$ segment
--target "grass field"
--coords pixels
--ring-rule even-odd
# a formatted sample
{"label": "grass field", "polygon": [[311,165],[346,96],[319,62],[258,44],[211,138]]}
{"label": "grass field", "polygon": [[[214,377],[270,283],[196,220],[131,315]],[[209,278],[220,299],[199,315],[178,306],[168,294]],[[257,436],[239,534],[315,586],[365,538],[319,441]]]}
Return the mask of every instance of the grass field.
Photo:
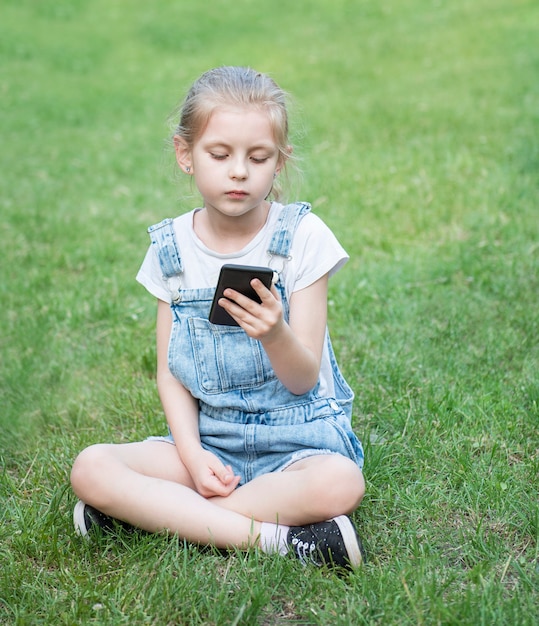
{"label": "grass field", "polygon": [[[121,0],[2,0],[0,7],[0,232],[2,239],[0,303],[0,624],[399,624],[532,625],[539,617],[539,46],[539,5],[532,0],[350,0],[256,3],[250,0],[205,2]],[[83,542],[72,532],[71,513],[75,501],[68,480],[71,462],[82,447],[98,441],[132,441],[165,431],[154,380],[154,302],[133,279],[148,245],[146,226],[192,207],[198,199],[178,180],[167,144],[169,116],[188,85],[206,68],[224,64],[250,65],[272,74],[293,96],[293,137],[302,166],[299,195],[330,225],[353,258],[331,283],[330,324],[340,364],[356,393],[354,426],[366,449],[367,496],[355,516],[370,556],[364,569],[344,577],[259,554],[221,556],[165,537],[137,535]]]}

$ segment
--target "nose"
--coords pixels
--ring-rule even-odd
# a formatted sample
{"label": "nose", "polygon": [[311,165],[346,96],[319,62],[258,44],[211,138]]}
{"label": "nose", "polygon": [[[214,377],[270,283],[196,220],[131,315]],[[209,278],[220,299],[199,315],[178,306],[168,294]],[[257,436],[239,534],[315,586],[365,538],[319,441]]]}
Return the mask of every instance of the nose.
{"label": "nose", "polygon": [[230,172],[230,177],[234,179],[242,180],[246,179],[248,174],[246,165],[244,159],[238,158],[231,161]]}

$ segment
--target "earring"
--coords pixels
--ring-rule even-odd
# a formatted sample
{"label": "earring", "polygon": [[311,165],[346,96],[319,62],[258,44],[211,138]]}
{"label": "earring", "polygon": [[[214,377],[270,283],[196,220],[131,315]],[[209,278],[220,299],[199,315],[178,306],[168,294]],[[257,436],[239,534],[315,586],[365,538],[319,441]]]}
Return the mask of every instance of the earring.
{"label": "earring", "polygon": [[185,171],[188,175],[190,172],[190,167],[188,166],[186,166]]}
{"label": "earring", "polygon": [[278,172],[274,172],[273,177],[275,179],[277,178],[278,174]]}

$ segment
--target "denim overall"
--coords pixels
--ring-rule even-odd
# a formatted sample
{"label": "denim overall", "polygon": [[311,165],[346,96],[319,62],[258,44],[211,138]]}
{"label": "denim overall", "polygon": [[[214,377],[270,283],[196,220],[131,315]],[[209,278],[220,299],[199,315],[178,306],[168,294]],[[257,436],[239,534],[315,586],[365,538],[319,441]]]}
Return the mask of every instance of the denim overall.
{"label": "denim overall", "polygon": [[[212,452],[226,465],[230,465],[243,484],[262,474],[282,470],[300,459],[319,454],[342,454],[363,467],[363,453],[361,444],[351,429],[351,414],[353,393],[339,371],[328,334],[326,339],[332,367],[336,397],[320,397],[317,386],[303,395],[294,395],[278,379],[260,342],[249,337],[241,327],[213,325],[207,320],[215,288],[181,290],[182,260],[170,218],[148,229],[152,243],[156,248],[161,269],[171,291],[172,326],[168,356],[170,371],[199,402],[199,430],[203,447]],[[301,219],[311,209],[307,203],[295,203],[284,207],[277,221],[268,252],[271,262],[277,257],[281,266],[279,277],[286,266],[295,230]],[[289,318],[289,305],[280,276],[276,286],[281,296],[285,320]],[[173,442],[171,434],[164,438],[151,438]]]}

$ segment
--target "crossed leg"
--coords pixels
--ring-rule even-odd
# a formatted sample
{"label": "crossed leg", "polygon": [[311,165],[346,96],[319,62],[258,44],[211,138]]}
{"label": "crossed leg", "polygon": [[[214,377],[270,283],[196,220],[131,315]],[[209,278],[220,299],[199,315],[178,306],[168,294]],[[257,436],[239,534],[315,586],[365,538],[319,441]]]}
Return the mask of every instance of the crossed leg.
{"label": "crossed leg", "polygon": [[301,525],[323,520],[355,510],[362,498],[364,491],[363,476],[357,465],[347,458],[337,455],[324,455],[309,457],[291,465],[285,471],[263,475],[238,488],[227,497],[205,498],[197,493],[188,471],[182,463],[174,445],[164,442],[147,441],[130,444],[98,444],[85,449],[76,459],[71,475],[72,488],[80,499],[106,514],[151,532],[158,532],[167,529],[194,543],[211,544],[221,548],[234,547],[245,549],[256,544],[262,521],[290,525]]}

